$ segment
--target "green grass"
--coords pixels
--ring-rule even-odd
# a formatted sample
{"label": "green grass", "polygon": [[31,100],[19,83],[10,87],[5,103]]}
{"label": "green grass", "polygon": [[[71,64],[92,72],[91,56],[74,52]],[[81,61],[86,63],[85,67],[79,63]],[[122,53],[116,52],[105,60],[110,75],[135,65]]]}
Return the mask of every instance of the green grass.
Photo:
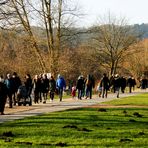
{"label": "green grass", "polygon": [[[143,148],[147,148],[148,144],[148,108],[144,108],[109,108],[105,109],[91,108],[83,108],[67,110],[67,111],[56,112],[39,116],[31,117],[20,120],[16,120],[11,122],[0,124],[0,148],[24,148],[34,147],[32,148],[56,147],[85,148],[94,147],[103,148],[109,147],[116,148],[123,147],[127,148],[132,147]],[[137,105],[141,104],[141,101],[135,101],[139,99],[146,100],[142,103],[148,104],[147,94],[143,94],[136,97],[123,98],[130,104],[133,102]],[[4,133],[9,133],[9,136],[4,136]],[[120,100],[116,100],[119,104],[120,104]],[[115,101],[111,103],[116,104]]]}
{"label": "green grass", "polygon": [[127,97],[119,99],[114,100],[112,101],[102,103],[104,104],[119,105],[133,105],[144,106],[148,106],[148,93],[143,93],[145,94],[141,94],[136,96]]}

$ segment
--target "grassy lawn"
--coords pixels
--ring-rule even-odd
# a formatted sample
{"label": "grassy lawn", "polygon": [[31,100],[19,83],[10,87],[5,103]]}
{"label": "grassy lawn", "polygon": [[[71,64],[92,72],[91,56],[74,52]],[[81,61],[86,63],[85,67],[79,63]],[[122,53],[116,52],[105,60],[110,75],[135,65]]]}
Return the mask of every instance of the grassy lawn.
{"label": "grassy lawn", "polygon": [[116,99],[112,101],[108,102],[104,102],[103,104],[119,105],[133,105],[144,106],[148,106],[148,93],[143,93],[145,94],[141,94],[136,96],[127,97],[116,100],[118,99]]}
{"label": "grassy lawn", "polygon": [[[147,148],[148,144],[148,108],[144,108],[109,108],[105,109],[95,108],[84,108],[67,110],[67,111],[56,112],[28,118],[22,120],[18,120],[11,122],[0,124],[0,147],[5,148],[9,148],[22,147],[20,148],[29,147],[41,148],[48,147],[71,147],[86,148],[90,147],[94,148],[96,147],[100,148],[109,147],[128,147]],[[129,102],[127,98],[123,98],[126,100],[126,104],[130,104],[135,101],[138,106],[137,100],[139,99],[137,97],[129,97]],[[145,98],[145,101],[148,105],[148,100],[146,101],[145,95],[140,95],[139,100]],[[121,102],[117,100],[119,105]],[[117,104],[114,101],[113,104]]]}

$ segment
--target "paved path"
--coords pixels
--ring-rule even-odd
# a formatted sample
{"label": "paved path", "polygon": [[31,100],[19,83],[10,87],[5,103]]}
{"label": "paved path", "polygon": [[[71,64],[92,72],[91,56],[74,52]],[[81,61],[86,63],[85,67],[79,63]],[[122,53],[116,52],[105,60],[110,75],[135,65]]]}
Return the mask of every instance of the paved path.
{"label": "paved path", "polygon": [[[109,93],[108,98],[100,98],[95,95],[94,97],[93,95],[93,99],[87,99],[82,100],[72,99],[64,99],[62,100],[64,101],[60,102],[57,100],[56,100],[53,102],[49,102],[49,101],[45,104],[39,103],[41,104],[34,104],[31,106],[15,106],[14,108],[10,109],[7,107],[5,109],[5,114],[7,115],[0,115],[0,123],[7,121],[13,121],[11,120],[21,119],[25,117],[33,116],[51,112],[60,111],[68,109],[82,107],[87,106],[94,105],[98,103],[105,102],[115,99],[117,99],[115,94],[110,94]],[[148,91],[140,92],[142,91],[137,91],[130,94],[131,93],[120,94],[120,98],[136,95],[142,93],[148,93]]]}

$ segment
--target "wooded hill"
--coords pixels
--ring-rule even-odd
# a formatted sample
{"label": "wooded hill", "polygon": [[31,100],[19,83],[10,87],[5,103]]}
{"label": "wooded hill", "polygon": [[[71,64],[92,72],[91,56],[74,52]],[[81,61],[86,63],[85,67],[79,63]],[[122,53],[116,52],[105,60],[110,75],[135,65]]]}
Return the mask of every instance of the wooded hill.
{"label": "wooded hill", "polygon": [[[96,31],[92,30],[97,27],[92,27],[90,28],[62,28],[62,33],[63,37],[61,39],[61,47],[60,56],[57,60],[59,61],[58,66],[58,72],[65,76],[68,79],[76,79],[81,73],[85,76],[90,73],[94,75],[96,78],[100,78],[104,72],[109,73],[112,67],[110,61],[112,61],[108,55],[109,53],[105,55],[106,50],[104,50],[104,44],[102,35],[104,30],[98,34],[99,38],[98,43],[92,41],[96,36]],[[19,28],[17,31],[11,31],[1,30],[0,35],[0,73],[5,75],[6,73],[15,71],[23,77],[26,73],[30,73],[32,75],[42,73],[42,71],[38,62],[37,58],[35,54],[31,49],[32,47],[31,42],[27,35]],[[139,78],[148,68],[148,61],[147,57],[148,53],[147,49],[148,45],[148,41],[143,39],[148,38],[148,24],[140,24],[142,25],[134,24],[136,25],[130,26],[134,32],[138,32],[140,35],[140,41],[125,49],[129,51],[122,55],[122,58],[118,59],[119,64],[116,68],[116,70],[111,73],[119,73],[122,75],[133,75]],[[50,72],[48,57],[47,53],[48,47],[47,49],[46,34],[45,29],[38,27],[33,26],[32,29],[38,42],[38,46],[40,50],[41,55],[46,63],[46,67],[49,68],[47,72]],[[118,36],[114,40],[110,42],[112,45],[106,49],[112,49],[115,41],[117,40]],[[114,37],[110,35],[110,40]],[[125,33],[127,34],[124,34],[125,36],[129,33]],[[116,60],[116,54],[114,58]],[[122,47],[123,45],[119,45]]]}

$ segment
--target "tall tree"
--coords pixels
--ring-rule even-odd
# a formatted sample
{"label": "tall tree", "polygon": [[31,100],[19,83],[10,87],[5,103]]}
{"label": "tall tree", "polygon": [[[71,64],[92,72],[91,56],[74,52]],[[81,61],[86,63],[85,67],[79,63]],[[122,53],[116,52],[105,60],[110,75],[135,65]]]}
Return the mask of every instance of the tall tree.
{"label": "tall tree", "polygon": [[[62,44],[61,45],[63,34],[63,30],[71,26],[73,17],[77,16],[75,12],[77,7],[71,8],[71,6],[67,4],[70,1],[62,0],[39,0],[35,1],[25,0],[8,0],[7,3],[1,3],[4,5],[3,9],[9,17],[6,17],[6,15],[2,15],[5,17],[5,21],[8,23],[7,28],[11,27],[10,23],[11,24],[13,24],[20,28],[22,28],[19,26],[23,26],[24,29],[30,38],[30,43],[32,43],[32,48],[35,54],[36,55],[41,67],[44,72],[49,70],[54,74],[56,74],[58,70],[58,59],[61,52]],[[48,59],[46,62],[50,63],[50,68],[46,67],[46,65],[41,53],[40,48],[39,48],[36,36],[31,26],[32,22],[36,24],[36,25],[45,29],[46,33],[46,38],[48,49],[47,53],[46,54],[48,55]],[[10,20],[10,14],[14,14],[12,18]]]}
{"label": "tall tree", "polygon": [[120,19],[115,18],[109,14],[107,17],[106,22],[104,18],[102,22],[97,26],[93,28],[93,31],[95,31],[95,35],[93,38],[94,42],[92,43],[96,44],[99,60],[102,61],[102,65],[110,69],[110,73],[111,75],[116,73],[119,65],[126,55],[129,54],[129,47],[137,42],[137,35],[134,31],[130,26],[126,24],[126,20],[124,18]]}
{"label": "tall tree", "polygon": [[41,16],[42,20],[40,21],[44,22],[43,25],[44,26],[46,30],[46,34],[47,40],[48,50],[50,65],[50,69],[53,74],[57,74],[58,70],[59,72],[58,66],[59,68],[59,57],[61,53],[62,52],[63,52],[62,48],[64,44],[64,36],[72,36],[75,34],[70,34],[66,33],[65,35],[65,32],[70,32],[69,30],[70,26],[71,28],[73,23],[72,19],[75,20],[75,19],[73,18],[78,16],[77,11],[78,9],[75,5],[72,9],[72,6],[70,6],[69,2],[65,0],[40,0],[41,2],[41,6],[42,10],[39,9],[38,12],[39,12],[39,16]]}

